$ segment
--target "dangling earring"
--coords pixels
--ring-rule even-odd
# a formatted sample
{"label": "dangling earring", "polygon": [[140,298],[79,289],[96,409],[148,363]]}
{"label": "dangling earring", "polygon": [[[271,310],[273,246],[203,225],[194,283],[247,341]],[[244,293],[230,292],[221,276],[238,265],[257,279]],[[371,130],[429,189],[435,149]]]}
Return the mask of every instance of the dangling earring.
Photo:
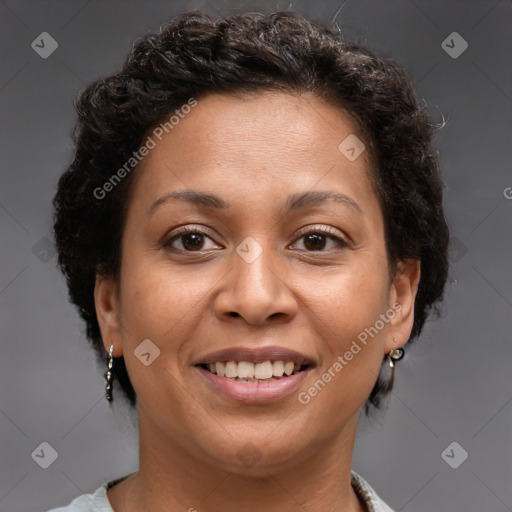
{"label": "dangling earring", "polygon": [[402,359],[404,357],[404,353],[405,353],[403,348],[398,348],[391,350],[389,353],[390,358],[389,361],[389,365],[391,369],[394,369],[395,363],[394,365],[394,361],[398,361]]}
{"label": "dangling earring", "polygon": [[107,370],[104,375],[106,380],[106,388],[105,386],[106,391],[105,396],[108,402],[111,403],[113,399],[112,387],[114,378],[113,375],[113,351],[114,345],[113,347],[113,343],[110,348],[109,353],[107,364]]}

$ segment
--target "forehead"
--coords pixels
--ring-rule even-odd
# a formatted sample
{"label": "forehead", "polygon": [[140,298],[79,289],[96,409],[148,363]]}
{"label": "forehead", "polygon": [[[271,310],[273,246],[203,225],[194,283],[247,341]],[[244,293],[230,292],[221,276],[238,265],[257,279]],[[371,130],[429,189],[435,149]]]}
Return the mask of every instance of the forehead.
{"label": "forehead", "polygon": [[296,191],[336,189],[340,192],[360,196],[371,194],[370,172],[371,160],[367,150],[354,160],[349,159],[340,149],[340,144],[356,136],[362,143],[362,139],[349,115],[342,110],[311,95],[298,95],[270,92],[256,95],[229,95],[211,94],[197,100],[197,105],[175,119],[171,129],[155,131],[155,126],[146,134],[156,142],[137,170],[137,195],[143,194],[147,203],[161,192],[187,188],[194,189],[208,189],[221,195],[226,194],[246,200],[257,197],[269,199]]}

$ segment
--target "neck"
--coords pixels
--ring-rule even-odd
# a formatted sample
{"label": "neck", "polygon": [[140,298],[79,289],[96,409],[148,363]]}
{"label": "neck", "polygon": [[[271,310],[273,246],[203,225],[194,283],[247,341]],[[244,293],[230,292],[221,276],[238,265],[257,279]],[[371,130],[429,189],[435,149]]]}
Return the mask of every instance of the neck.
{"label": "neck", "polygon": [[239,509],[242,504],[245,512],[294,512],[299,508],[313,512],[318,511],[362,512],[366,510],[350,484],[352,455],[357,425],[357,416],[350,420],[339,435],[329,443],[312,448],[310,453],[299,462],[284,468],[266,467],[260,468],[257,476],[246,474],[237,474],[195,458],[191,453],[162,432],[139,410],[139,471],[108,491],[108,497],[115,511],[150,510],[156,512],[172,510],[220,512]]}

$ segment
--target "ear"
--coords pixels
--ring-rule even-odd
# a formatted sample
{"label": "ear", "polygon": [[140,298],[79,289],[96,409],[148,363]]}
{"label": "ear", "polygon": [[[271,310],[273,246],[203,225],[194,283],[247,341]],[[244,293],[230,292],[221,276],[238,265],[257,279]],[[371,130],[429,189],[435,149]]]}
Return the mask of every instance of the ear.
{"label": "ear", "polygon": [[114,345],[113,356],[118,357],[122,355],[122,350],[120,320],[120,308],[119,299],[117,293],[117,286],[114,277],[110,276],[102,276],[97,273],[95,284],[94,297],[96,313],[104,345],[107,352],[109,351],[112,344]]}
{"label": "ear", "polygon": [[390,309],[396,313],[390,321],[389,338],[386,340],[385,349],[387,353],[396,348],[402,347],[408,341],[414,322],[414,305],[420,279],[420,260],[414,259],[407,259],[402,261],[398,262],[397,269],[390,291],[390,301],[389,305]]}

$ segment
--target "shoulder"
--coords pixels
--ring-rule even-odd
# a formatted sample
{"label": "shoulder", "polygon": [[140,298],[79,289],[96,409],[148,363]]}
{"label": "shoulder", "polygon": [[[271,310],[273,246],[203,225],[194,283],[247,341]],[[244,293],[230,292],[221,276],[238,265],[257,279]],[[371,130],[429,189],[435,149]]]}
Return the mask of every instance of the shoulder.
{"label": "shoulder", "polygon": [[351,484],[357,494],[366,505],[368,512],[394,512],[378,495],[374,489],[370,485],[361,475],[352,470],[351,473]]}
{"label": "shoulder", "polygon": [[88,494],[84,494],[76,498],[66,506],[50,510],[47,512],[114,512],[107,498],[106,492],[109,483],[105,483],[97,489],[94,493]]}

